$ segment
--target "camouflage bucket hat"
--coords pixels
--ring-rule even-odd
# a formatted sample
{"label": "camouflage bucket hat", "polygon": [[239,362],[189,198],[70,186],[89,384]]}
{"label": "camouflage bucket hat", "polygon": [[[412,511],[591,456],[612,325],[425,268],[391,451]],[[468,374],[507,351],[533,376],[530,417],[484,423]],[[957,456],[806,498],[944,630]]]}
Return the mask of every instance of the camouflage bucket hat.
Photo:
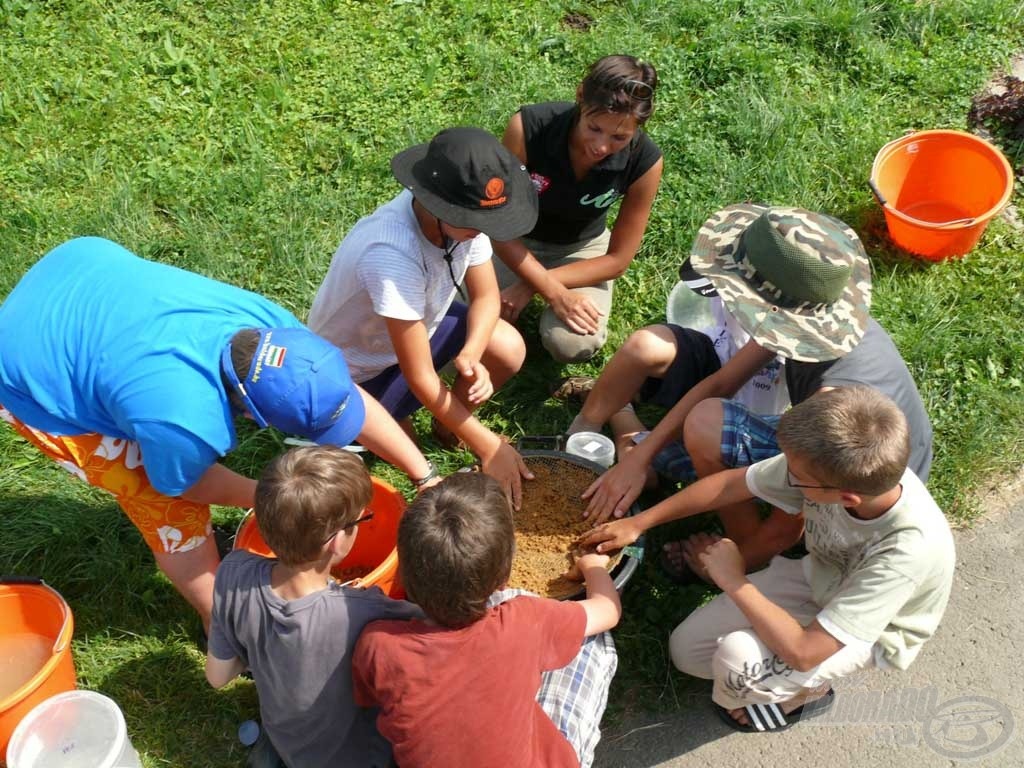
{"label": "camouflage bucket hat", "polygon": [[691,250],[691,264],[697,271],[711,280],[728,309],[742,326],[760,345],[788,359],[812,362],[836,359],[851,351],[863,337],[868,322],[871,291],[870,266],[861,242],[852,229],[833,217],[797,208],[739,204],[718,211],[702,225]]}

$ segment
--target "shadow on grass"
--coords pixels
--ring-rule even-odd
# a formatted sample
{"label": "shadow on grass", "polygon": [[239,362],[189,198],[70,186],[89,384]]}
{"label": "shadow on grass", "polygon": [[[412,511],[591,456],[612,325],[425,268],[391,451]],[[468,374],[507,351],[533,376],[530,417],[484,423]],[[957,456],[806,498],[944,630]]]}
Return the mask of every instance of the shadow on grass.
{"label": "shadow on grass", "polygon": [[257,717],[258,707],[255,687],[250,681],[238,680],[223,690],[215,691],[206,682],[199,653],[185,641],[167,643],[160,635],[149,638],[139,638],[128,646],[142,652],[123,661],[104,674],[91,685],[117,701],[124,712],[133,745],[143,758],[146,765],[165,765],[218,768],[245,765],[246,749],[238,742],[237,731],[240,722]]}
{"label": "shadow on grass", "polygon": [[239,722],[256,716],[258,708],[254,686],[247,682],[237,682],[224,691],[214,691],[205,680],[202,654],[194,643],[201,627],[197,616],[162,575],[136,529],[109,497],[57,475],[53,493],[0,494],[0,573],[39,576],[60,592],[71,608],[75,623],[73,654],[79,687],[99,691],[113,698],[124,711],[130,737],[146,766],[173,765],[193,767],[243,765],[244,753],[236,735]]}

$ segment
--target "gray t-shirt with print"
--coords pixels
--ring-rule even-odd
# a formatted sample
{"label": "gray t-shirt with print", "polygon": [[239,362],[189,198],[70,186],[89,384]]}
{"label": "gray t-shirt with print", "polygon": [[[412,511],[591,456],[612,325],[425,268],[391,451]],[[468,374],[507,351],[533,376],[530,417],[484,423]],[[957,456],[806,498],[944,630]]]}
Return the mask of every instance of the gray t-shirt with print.
{"label": "gray t-shirt with print", "polygon": [[902,497],[882,516],[868,521],[856,518],[840,504],[818,504],[805,499],[801,491],[787,484],[788,464],[784,453],[749,467],[746,478],[750,492],[789,513],[805,515],[807,556],[804,561],[804,573],[820,611],[816,619],[827,632],[846,645],[866,643],[876,646],[875,660],[879,666],[906,669],[915,658],[923,643],[934,634],[948,602],[955,565],[954,541],[947,521],[918,477],[908,468],[901,479]]}
{"label": "gray t-shirt with print", "polygon": [[250,668],[258,691],[262,724],[283,761],[292,768],[389,766],[392,748],[376,729],[376,710],[357,708],[353,702],[350,654],[364,626],[374,620],[422,617],[421,611],[411,603],[389,599],[379,588],[359,589],[332,584],[302,599],[286,601],[272,592],[270,578],[275,561],[237,550],[226,557],[216,573],[213,611],[208,645],[213,657],[224,660],[239,658]]}

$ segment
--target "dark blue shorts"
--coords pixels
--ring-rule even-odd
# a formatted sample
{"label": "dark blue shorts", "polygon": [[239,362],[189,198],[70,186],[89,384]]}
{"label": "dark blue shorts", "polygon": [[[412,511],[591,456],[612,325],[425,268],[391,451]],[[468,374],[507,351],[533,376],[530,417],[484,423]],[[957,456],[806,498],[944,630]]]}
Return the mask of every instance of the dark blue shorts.
{"label": "dark blue shorts", "polygon": [[[362,388],[375,397],[396,420],[404,419],[419,409],[422,405],[409,389],[408,384],[397,363],[386,369],[371,379],[361,384]],[[467,306],[454,301],[429,340],[434,369],[440,370],[457,355],[465,344],[467,328]]]}

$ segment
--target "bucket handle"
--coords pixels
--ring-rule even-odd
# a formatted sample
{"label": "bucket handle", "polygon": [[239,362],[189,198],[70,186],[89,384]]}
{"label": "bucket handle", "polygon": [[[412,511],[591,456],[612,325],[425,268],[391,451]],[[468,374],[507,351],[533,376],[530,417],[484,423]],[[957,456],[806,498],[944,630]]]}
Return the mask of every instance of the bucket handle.
{"label": "bucket handle", "polygon": [[[958,228],[967,226],[971,226],[976,222],[976,217],[967,217],[946,222],[938,223],[926,222],[931,229],[939,229]],[[886,200],[872,177],[868,182],[869,187],[881,206],[884,208],[889,207]]]}
{"label": "bucket handle", "polygon": [[873,178],[869,178],[868,184],[872,192],[880,204],[883,208],[887,206],[887,201],[876,184]]}
{"label": "bucket handle", "polygon": [[936,229],[956,228],[973,225],[976,220],[973,216],[965,218],[954,220],[948,222],[938,223],[934,225]]}
{"label": "bucket handle", "polygon": [[57,599],[61,609],[62,617],[62,625],[52,649],[52,655],[57,655],[66,648],[70,639],[64,640],[64,635],[71,617],[69,609],[63,596],[39,577],[12,575],[1,575],[0,584],[40,586],[50,591]]}

